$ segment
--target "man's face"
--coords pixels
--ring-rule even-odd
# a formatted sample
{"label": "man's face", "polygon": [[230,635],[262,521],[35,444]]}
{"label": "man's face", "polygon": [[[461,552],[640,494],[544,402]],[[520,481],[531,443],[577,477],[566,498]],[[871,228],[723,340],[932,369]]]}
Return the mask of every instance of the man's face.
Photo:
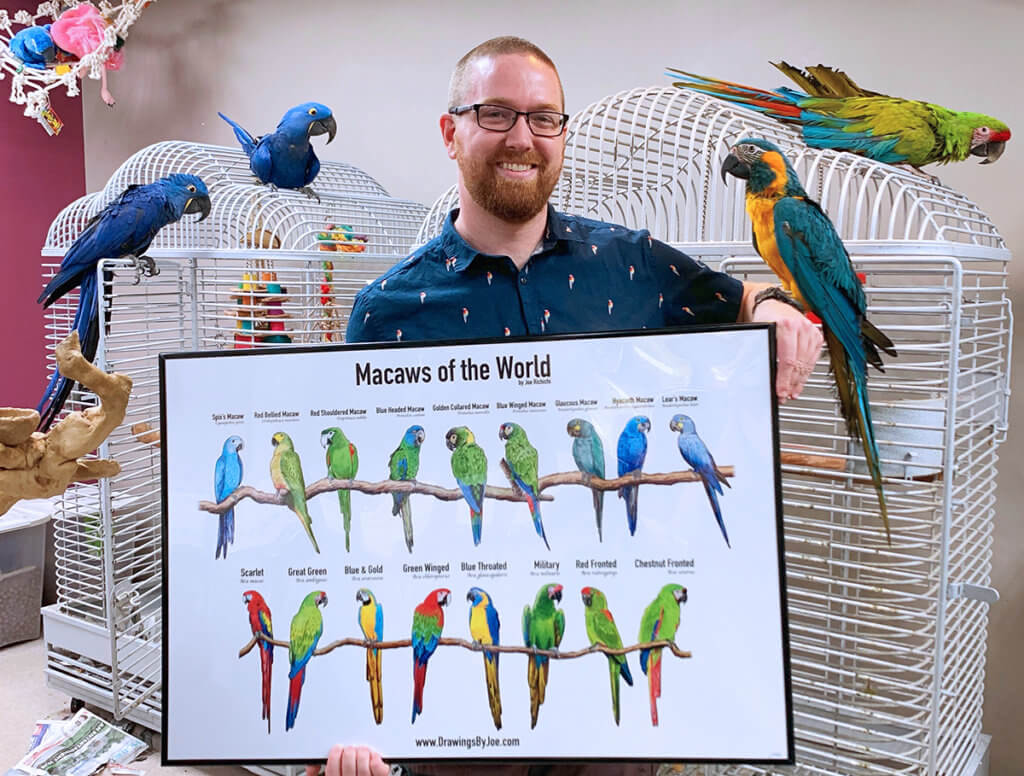
{"label": "man's face", "polygon": [[[471,111],[454,118],[444,135],[450,154],[458,163],[462,187],[475,203],[489,213],[508,222],[521,223],[529,220],[545,208],[561,172],[564,150],[564,132],[556,137],[539,137],[532,134],[523,115],[508,132],[496,132],[478,127],[475,114]],[[465,102],[502,105],[521,111],[548,110],[562,112],[561,88],[555,70],[530,55],[514,54],[478,59],[471,68]]]}

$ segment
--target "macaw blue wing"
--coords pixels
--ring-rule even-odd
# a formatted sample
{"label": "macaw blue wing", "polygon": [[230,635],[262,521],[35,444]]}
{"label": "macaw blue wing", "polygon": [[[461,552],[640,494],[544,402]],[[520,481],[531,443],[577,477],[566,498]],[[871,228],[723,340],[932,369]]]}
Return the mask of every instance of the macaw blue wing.
{"label": "macaw blue wing", "polygon": [[304,185],[308,186],[317,176],[320,170],[320,163],[311,146],[305,173]]}
{"label": "macaw blue wing", "polygon": [[268,138],[261,138],[261,139],[250,155],[250,167],[252,171],[261,182],[266,183],[271,181],[274,171],[273,154]]}
{"label": "macaw blue wing", "polygon": [[459,487],[467,503],[474,512],[482,512],[482,508],[481,504],[483,493],[483,486],[479,485],[469,485],[457,479]]}

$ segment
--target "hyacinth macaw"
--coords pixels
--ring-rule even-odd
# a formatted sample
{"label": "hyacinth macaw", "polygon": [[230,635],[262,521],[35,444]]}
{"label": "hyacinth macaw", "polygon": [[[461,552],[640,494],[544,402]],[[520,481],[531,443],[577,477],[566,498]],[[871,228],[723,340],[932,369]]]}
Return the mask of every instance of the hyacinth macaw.
{"label": "hyacinth macaw", "polygon": [[298,711],[302,687],[304,682],[307,664],[312,656],[322,635],[323,623],[319,607],[327,605],[328,600],[325,591],[314,591],[305,596],[298,611],[291,621],[289,655],[290,664],[288,701],[286,713],[286,730],[290,730],[294,726]]}
{"label": "hyacinth macaw", "polygon": [[310,196],[319,199],[309,186],[318,175],[320,163],[309,140],[311,136],[328,134],[328,144],[333,140],[337,131],[337,125],[330,108],[317,102],[307,102],[289,109],[282,118],[274,132],[255,138],[246,130],[223,114],[217,114],[231,126],[237,139],[250,162],[250,168],[260,182],[277,188],[296,189]]}
{"label": "hyacinth macaw", "polygon": [[[591,477],[605,478],[605,464],[603,444],[600,437],[591,423],[583,419],[573,418],[567,425],[567,432],[573,439],[573,456],[575,463],[582,474],[585,484],[589,484]],[[593,488],[592,495],[599,540],[603,542],[602,529],[604,491]]]}
{"label": "hyacinth macaw", "polygon": [[[419,469],[420,448],[425,438],[425,431],[420,425],[413,425],[406,430],[401,441],[389,458],[389,479],[397,481],[414,481]],[[413,546],[413,529],[410,494],[402,492],[392,492],[393,504],[392,515],[401,515],[406,546],[411,554]]]}
{"label": "hyacinth macaw", "polygon": [[867,387],[867,364],[884,371],[879,349],[891,356],[897,356],[891,340],[866,319],[866,297],[845,248],[829,218],[806,193],[790,163],[777,147],[761,138],[739,140],[724,161],[722,170],[746,181],[746,209],[753,226],[754,247],[779,278],[785,290],[820,318],[841,408],[850,436],[860,439],[878,498],[887,540],[892,543],[882,483],[878,453],[871,418]]}
{"label": "hyacinth macaw", "polygon": [[503,423],[499,430],[499,439],[506,441],[504,461],[513,485],[526,496],[527,502],[536,532],[543,540],[546,547],[550,550],[543,526],[540,509],[538,474],[538,452],[530,443],[525,432],[517,423]]}
{"label": "hyacinth macaw", "polygon": [[34,25],[24,28],[11,37],[8,46],[11,54],[27,66],[37,69],[44,69],[57,63],[59,50],[53,41],[50,24],[40,26]]}
{"label": "hyacinth macaw", "polygon": [[[538,591],[533,606],[525,605],[522,617],[522,629],[525,646],[541,650],[554,650],[559,646],[565,631],[565,616],[563,610],[556,608],[555,604],[561,602],[563,586],[559,584],[545,584]],[[534,655],[528,659],[528,683],[531,701],[531,730],[536,726],[539,709],[545,698],[550,662],[549,655]]]}
{"label": "hyacinth macaw", "polygon": [[[687,589],[679,584],[667,584],[662,588],[657,596],[644,610],[639,631],[638,644],[664,640],[673,642],[680,623],[680,605],[687,601]],[[648,679],[650,706],[652,725],[658,726],[657,698],[661,697],[662,647],[640,650],[640,667]]]}
{"label": "hyacinth macaw", "polygon": [[443,609],[450,601],[450,590],[443,588],[432,590],[414,610],[411,637],[413,652],[414,695],[411,720],[412,724],[423,709],[423,692],[428,660],[437,648],[444,624],[444,614]]}
{"label": "hyacinth macaw", "polygon": [[[605,595],[596,588],[588,586],[581,589],[581,595],[585,610],[585,621],[586,631],[592,645],[602,645],[615,649],[621,649],[623,644],[608,605]],[[617,726],[620,719],[620,676],[632,687],[633,681],[625,654],[621,655],[606,655],[609,667],[613,715]]]}
{"label": "hyacinth macaw", "polygon": [[[618,440],[617,447],[618,477],[630,474],[639,479],[647,451],[647,434],[652,426],[647,416],[635,416],[628,421]],[[635,535],[638,516],[638,485],[628,485],[619,488],[618,494],[625,502],[629,530],[631,535]]]}
{"label": "hyacinth macaw", "polygon": [[[326,462],[328,476],[335,479],[352,479],[356,476],[358,469],[358,454],[355,446],[338,427],[331,427],[323,430],[320,437],[322,446],[326,449]],[[351,492],[347,489],[341,489],[337,491],[345,535],[345,545],[346,551],[350,551],[351,511]]]}
{"label": "hyacinth macaw", "polygon": [[918,169],[924,165],[964,160],[969,156],[983,156],[982,165],[994,162],[1000,157],[1011,134],[1005,123],[984,114],[953,111],[935,104],[889,96],[861,88],[841,71],[821,65],[803,70],[781,62],[774,65],[805,91],[801,92],[785,87],[768,91],[670,69],[668,76],[683,76],[674,85],[722,99],[755,110],[785,123],[799,125],[805,143],[810,147],[852,152],[883,163],[906,164]]}
{"label": "hyacinth macaw", "polygon": [[[153,274],[156,262],[143,255],[156,235],[164,226],[176,222],[186,214],[200,213],[200,221],[209,215],[211,204],[207,188],[200,178],[194,175],[174,174],[145,185],[132,185],[91,220],[66,253],[56,274],[48,283],[37,300],[45,309],[74,288],[79,287],[78,305],[72,327],[78,333],[83,356],[91,362],[95,356],[99,337],[99,293],[96,269],[100,260],[130,257],[148,274]],[[37,407],[41,417],[38,429],[45,432],[60,412],[75,383],[55,371]]]}
{"label": "hyacinth macaw", "polygon": [[[370,589],[361,588],[356,592],[356,601],[360,604],[357,619],[365,639],[378,642],[383,640],[383,609]],[[369,684],[372,709],[376,724],[381,724],[383,715],[382,676],[382,651],[378,648],[367,648],[366,653],[366,678]]]}
{"label": "hyacinth macaw", "polygon": [[274,486],[287,505],[299,518],[316,552],[320,552],[312,527],[312,521],[307,508],[304,479],[300,459],[288,434],[280,431],[271,436],[274,450],[270,465],[271,478]]}
{"label": "hyacinth macaw", "polygon": [[[243,463],[238,453],[244,446],[243,440],[237,436],[230,436],[223,444],[222,451],[215,464],[215,495],[218,503],[222,501],[241,485],[243,474]],[[215,558],[227,557],[228,545],[234,542],[234,506],[219,516],[217,544]]]}
{"label": "hyacinth macaw", "polygon": [[[466,596],[470,604],[469,615],[469,628],[472,639],[482,645],[500,645],[499,637],[500,623],[498,613],[488,593],[478,587],[471,587]],[[499,664],[499,653],[484,651],[485,678],[490,710],[496,729],[501,729],[501,705],[498,668]]]}
{"label": "hyacinth macaw", "polygon": [[731,548],[729,537],[725,526],[717,496],[723,494],[722,485],[732,488],[730,484],[718,468],[712,455],[701,438],[697,434],[694,422],[689,416],[678,414],[671,419],[669,426],[670,430],[679,432],[678,447],[681,455],[688,465],[700,476],[717,522],[727,546]]}
{"label": "hyacinth macaw", "polygon": [[451,428],[446,434],[446,446],[452,451],[451,468],[461,491],[470,509],[471,525],[474,545],[479,545],[482,533],[482,516],[486,486],[487,460],[484,452],[480,446],[475,443],[475,438],[471,430],[465,426]]}
{"label": "hyacinth macaw", "polygon": [[[252,590],[243,592],[243,601],[247,608],[250,626],[253,636],[264,636],[269,639],[273,638],[271,615],[270,609],[259,592]],[[261,638],[257,645],[260,657],[262,685],[262,718],[267,721],[268,735],[271,731],[270,722],[270,699],[273,653],[273,645]]]}

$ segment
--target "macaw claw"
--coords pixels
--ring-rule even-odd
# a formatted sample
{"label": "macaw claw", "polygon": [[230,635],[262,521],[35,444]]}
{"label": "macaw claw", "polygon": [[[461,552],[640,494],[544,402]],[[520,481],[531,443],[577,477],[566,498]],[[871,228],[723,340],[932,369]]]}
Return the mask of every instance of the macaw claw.
{"label": "macaw claw", "polygon": [[315,199],[320,205],[321,201],[320,196],[309,186],[304,186],[295,190],[305,194],[308,198]]}
{"label": "macaw claw", "polygon": [[133,285],[138,285],[141,281],[141,277],[152,277],[161,273],[154,259],[144,255],[139,256],[129,255],[124,258],[130,261],[133,265],[136,275]]}

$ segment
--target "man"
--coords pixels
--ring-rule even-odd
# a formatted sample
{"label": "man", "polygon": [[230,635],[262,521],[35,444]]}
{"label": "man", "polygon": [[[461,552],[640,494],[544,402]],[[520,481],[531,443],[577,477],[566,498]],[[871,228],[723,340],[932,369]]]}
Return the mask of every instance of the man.
{"label": "man", "polygon": [[[821,350],[822,334],[781,296],[758,295],[766,286],[741,282],[709,269],[642,232],[555,212],[547,204],[562,169],[565,133],[564,95],[556,67],[543,51],[525,40],[504,36],[490,40],[469,51],[456,66],[449,89],[449,111],[440,117],[440,130],[449,156],[457,162],[460,208],[449,215],[441,234],[359,293],[346,331],[348,342],[460,339],[654,328],[695,323],[776,322],[778,361],[776,391],[782,402],[799,394]],[[449,766],[441,764],[417,766],[412,772],[433,774],[602,775],[646,776],[656,770],[650,765]],[[387,776],[387,765],[366,748],[334,747],[328,759],[327,776]]]}

